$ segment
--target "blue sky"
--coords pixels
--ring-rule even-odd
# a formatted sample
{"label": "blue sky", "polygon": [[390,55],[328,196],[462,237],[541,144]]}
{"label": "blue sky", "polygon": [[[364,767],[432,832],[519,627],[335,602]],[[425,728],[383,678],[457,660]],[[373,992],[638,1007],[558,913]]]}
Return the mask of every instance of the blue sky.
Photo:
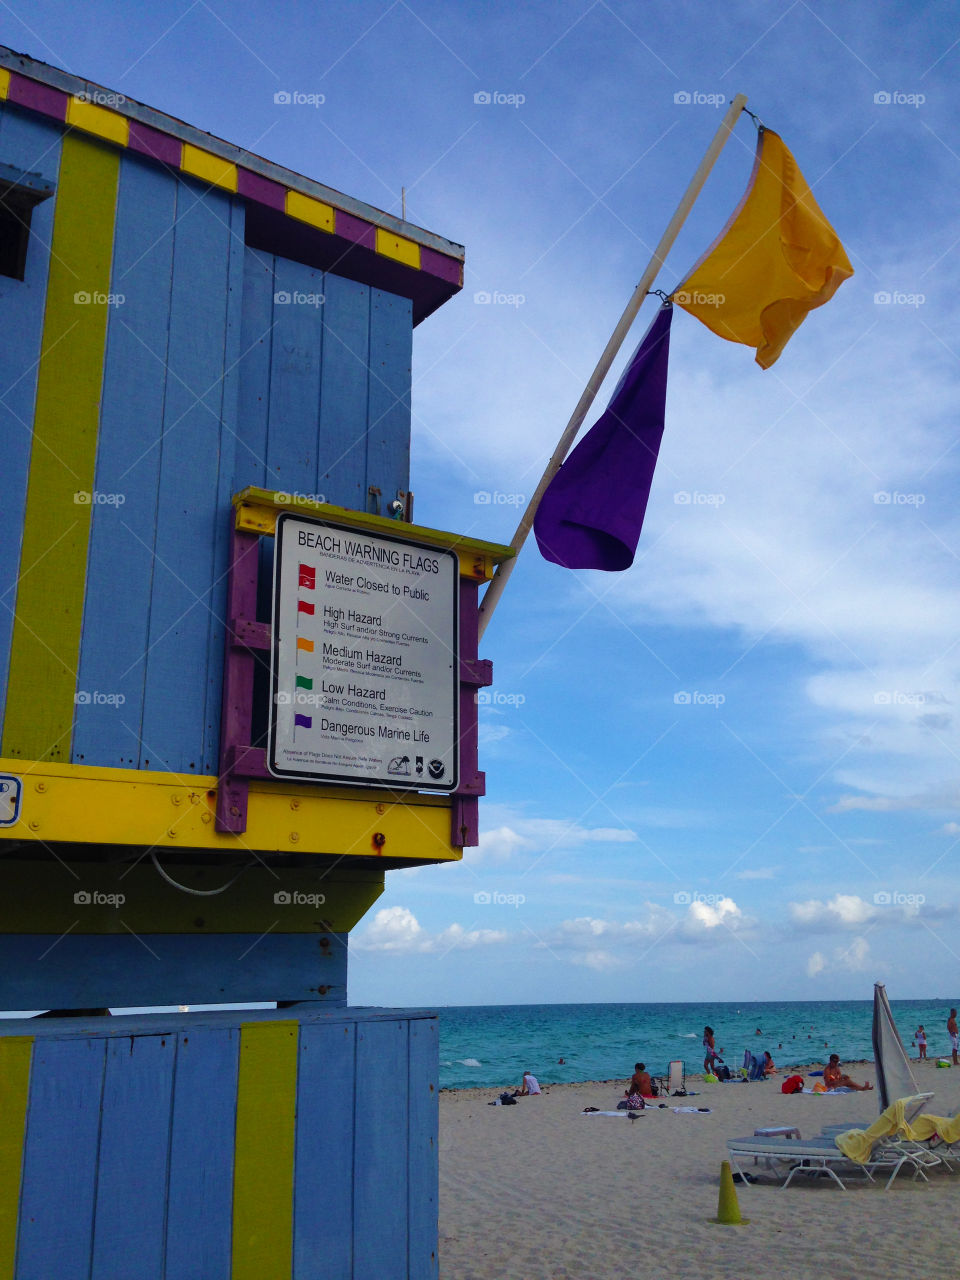
{"label": "blue sky", "polygon": [[[417,521],[506,542],[591,370],[721,116],[717,100],[746,92],[751,109],[784,137],[845,245],[857,275],[803,325],[773,369],[761,373],[749,349],[722,342],[683,312],[674,317],[665,437],[637,561],[627,574],[567,573],[526,550],[482,645],[497,675],[482,721],[483,842],[459,865],[391,873],[384,898],[352,936],[351,1002],[401,1004],[654,999],[866,998],[876,978],[896,997],[954,997],[960,946],[960,787],[957,445],[960,128],[960,30],[953,5],[838,3],[544,3],[215,3],[161,0],[150,6],[12,1],[0,7],[0,41],[102,83],[395,214],[406,186],[408,219],[467,246],[465,289],[414,333],[413,474]],[[672,289],[725,222],[748,178],[756,132],[743,116],[657,283]],[[599,399],[594,420],[656,305],[650,300]],[[275,104],[278,90],[324,96],[322,106]]]}

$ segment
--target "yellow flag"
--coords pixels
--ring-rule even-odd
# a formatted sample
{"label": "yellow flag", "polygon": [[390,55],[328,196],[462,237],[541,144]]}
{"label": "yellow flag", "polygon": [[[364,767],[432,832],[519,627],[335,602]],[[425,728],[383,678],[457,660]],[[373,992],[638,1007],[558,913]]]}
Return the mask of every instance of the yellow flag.
{"label": "yellow flag", "polygon": [[755,347],[757,364],[769,369],[810,310],[826,303],[854,272],[841,242],[820,209],[794,159],[777,134],[761,128],[753,172],[745,194],[723,232],[674,294],[673,301],[695,316],[720,337]]}

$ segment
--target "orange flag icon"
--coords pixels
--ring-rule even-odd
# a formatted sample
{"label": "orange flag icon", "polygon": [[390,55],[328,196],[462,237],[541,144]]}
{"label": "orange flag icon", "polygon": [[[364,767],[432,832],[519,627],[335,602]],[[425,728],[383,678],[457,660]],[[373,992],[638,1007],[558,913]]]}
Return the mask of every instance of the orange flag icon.
{"label": "orange flag icon", "polygon": [[819,207],[793,157],[777,134],[761,127],[754,166],[746,192],[723,232],[672,296],[674,303],[698,318],[719,337],[756,347],[756,363],[769,369],[810,310],[823,305],[854,272],[840,240]]}

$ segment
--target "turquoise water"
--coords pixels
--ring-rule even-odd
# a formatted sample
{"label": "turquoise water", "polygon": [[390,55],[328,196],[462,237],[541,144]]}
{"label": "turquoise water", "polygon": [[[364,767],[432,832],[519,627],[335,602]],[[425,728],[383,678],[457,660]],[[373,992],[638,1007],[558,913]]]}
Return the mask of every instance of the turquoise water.
{"label": "turquoise water", "polygon": [[[663,1074],[670,1059],[683,1058],[688,1073],[703,1071],[702,1037],[704,1024],[712,1025],[727,1064],[738,1068],[745,1049],[770,1051],[778,1067],[822,1062],[826,1053],[837,1052],[843,1061],[872,1060],[872,1000],[831,1002],[529,1005],[449,1007],[439,1009],[440,1045],[440,1084],[442,1088],[499,1087],[518,1085],[524,1070],[529,1069],[544,1083],[628,1078],[636,1061],[643,1061],[653,1074]],[[890,1001],[894,1017],[908,1054],[917,1056],[911,1044],[918,1023],[926,1025],[929,1057],[950,1053],[945,1024],[953,1000]]]}

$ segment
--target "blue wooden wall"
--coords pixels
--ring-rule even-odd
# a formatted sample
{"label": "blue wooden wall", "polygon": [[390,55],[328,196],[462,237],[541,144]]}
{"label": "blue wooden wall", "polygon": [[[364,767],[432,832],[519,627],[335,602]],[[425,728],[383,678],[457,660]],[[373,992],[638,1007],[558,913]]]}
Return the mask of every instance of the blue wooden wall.
{"label": "blue wooden wall", "polygon": [[[331,1013],[268,1010],[4,1023],[0,1038],[27,1037],[33,1043],[28,1075],[19,1077],[27,1112],[13,1104],[0,1121],[1,1185],[20,1187],[19,1206],[0,1205],[0,1219],[14,1223],[5,1243],[0,1232],[0,1280],[314,1280],[429,1280],[437,1275],[437,1023],[434,1015],[400,1010],[342,1010]],[[274,1141],[250,1147],[266,1109],[270,1112]],[[256,1051],[257,1074],[244,1074],[244,1045]]]}
{"label": "blue wooden wall", "polygon": [[[3,720],[30,458],[35,400],[55,202],[55,197],[43,201],[33,212],[24,281],[16,281],[0,275],[0,315],[2,319],[2,339],[0,343],[0,458],[3,464],[0,486],[0,528],[3,532],[3,552],[0,556],[0,724]],[[34,115],[17,111],[0,102],[0,163],[34,172],[55,183],[59,166],[61,131],[56,125]]]}
{"label": "blue wooden wall", "polygon": [[233,492],[253,483],[367,510],[367,486],[381,487],[387,501],[408,486],[412,317],[410,301],[243,246],[243,203],[124,153],[121,163],[111,288],[125,300],[110,310],[95,486],[106,497],[93,510],[77,690],[119,695],[123,702],[91,700],[76,707],[71,760],[82,764],[211,774],[217,773],[230,501]]}

